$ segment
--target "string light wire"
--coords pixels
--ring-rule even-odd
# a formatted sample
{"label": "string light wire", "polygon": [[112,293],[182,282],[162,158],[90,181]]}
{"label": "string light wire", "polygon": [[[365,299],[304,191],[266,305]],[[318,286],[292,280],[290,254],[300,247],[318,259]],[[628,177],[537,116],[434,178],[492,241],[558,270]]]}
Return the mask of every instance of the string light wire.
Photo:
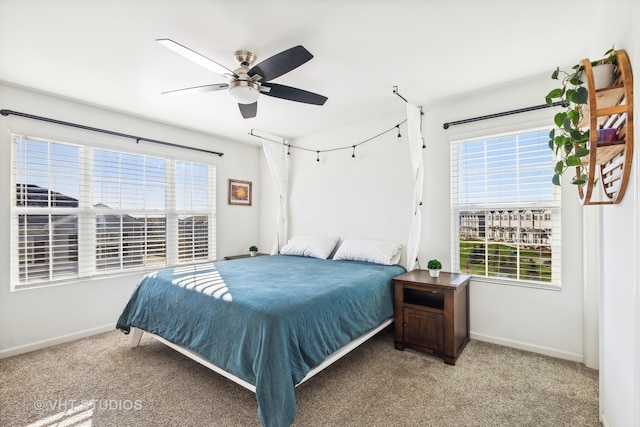
{"label": "string light wire", "polygon": [[320,150],[316,149],[301,147],[292,145],[284,139],[278,140],[261,136],[253,133],[253,128],[249,133],[249,135],[262,139],[277,143],[287,147],[287,154],[289,155],[292,149],[316,153],[316,161],[319,162],[319,157],[321,153],[325,153],[352,149],[352,158],[355,158],[355,149],[361,145],[362,145],[378,138],[394,130],[398,130],[398,139],[401,135],[400,134],[399,127],[407,121],[406,119],[401,122],[369,138],[358,143],[334,148]]}
{"label": "string light wire", "polygon": [[[295,149],[305,151],[317,153],[316,159],[318,163],[320,161],[319,157],[320,153],[324,153],[336,151],[352,149],[352,158],[355,158],[355,149],[361,145],[371,141],[395,129],[397,130],[397,137],[399,141],[401,137],[400,126],[408,121],[406,119],[401,122],[388,129],[383,131],[378,134],[358,143],[349,145],[347,146],[321,150],[314,149],[295,146],[288,143],[286,139],[282,138],[279,140],[254,134],[254,128],[249,133],[249,135],[262,139],[277,143],[287,147],[287,155],[290,155],[291,149]],[[393,86],[393,93],[406,102],[408,102],[399,92],[397,86]],[[426,148],[423,137],[423,142],[422,149]],[[420,106],[420,115],[423,116],[422,108]],[[420,123],[420,128],[422,128],[422,123]]]}

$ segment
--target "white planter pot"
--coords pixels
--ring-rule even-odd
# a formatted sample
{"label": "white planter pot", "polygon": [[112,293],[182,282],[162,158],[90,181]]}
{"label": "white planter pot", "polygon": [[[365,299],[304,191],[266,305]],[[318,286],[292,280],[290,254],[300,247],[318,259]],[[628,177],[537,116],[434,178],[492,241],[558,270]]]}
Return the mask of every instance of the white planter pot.
{"label": "white planter pot", "polygon": [[[592,67],[592,73],[593,75],[595,88],[596,90],[612,86],[615,80],[615,65],[608,63],[606,64],[602,64],[596,65]],[[586,77],[584,77],[584,73],[582,73],[581,79],[586,86]]]}
{"label": "white planter pot", "polygon": [[440,277],[439,276],[440,270],[438,269],[429,269],[430,276],[434,278]]}
{"label": "white planter pot", "polygon": [[250,256],[256,256],[256,253],[258,252],[254,251],[250,251]]}

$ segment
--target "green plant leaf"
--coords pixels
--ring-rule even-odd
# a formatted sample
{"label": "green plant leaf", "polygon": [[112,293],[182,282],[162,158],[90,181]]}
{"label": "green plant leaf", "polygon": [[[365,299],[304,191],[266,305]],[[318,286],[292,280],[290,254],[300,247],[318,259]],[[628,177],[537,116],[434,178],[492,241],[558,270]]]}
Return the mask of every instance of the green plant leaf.
{"label": "green plant leaf", "polygon": [[562,129],[563,127],[566,132],[568,132],[571,137],[573,137],[572,132],[573,131],[575,131],[574,126],[574,125],[570,116],[566,115],[564,120],[562,124]]}
{"label": "green plant leaf", "polygon": [[581,131],[576,129],[574,133],[572,134],[572,138],[575,139],[575,142],[581,144],[586,144],[589,140],[589,132],[588,130],[584,131]]}
{"label": "green plant leaf", "polygon": [[613,45],[610,49],[605,52],[605,57],[603,61],[601,61],[605,64],[608,63],[613,64],[617,64],[617,52],[615,49],[615,45]]}
{"label": "green plant leaf", "polygon": [[589,149],[585,148],[586,147],[582,147],[575,151],[575,157],[580,158],[589,155]]}
{"label": "green plant leaf", "polygon": [[555,173],[552,178],[552,183],[557,186],[560,186],[560,175],[557,173]]}
{"label": "green plant leaf", "polygon": [[585,86],[581,86],[574,91],[571,98],[571,101],[577,104],[586,104],[588,101],[588,91]]}
{"label": "green plant leaf", "polygon": [[576,90],[574,89],[568,88],[570,89],[566,89],[565,93],[565,97],[567,100],[567,101],[571,102],[571,100],[573,93]]}
{"label": "green plant leaf", "polygon": [[569,83],[575,86],[579,86],[583,84],[584,83],[582,79],[583,77],[582,69],[580,69],[580,70],[571,75],[569,79]]}
{"label": "green plant leaf", "polygon": [[584,185],[586,182],[586,180],[582,178],[574,178],[571,182],[571,184],[578,185]]}
{"label": "green plant leaf", "polygon": [[556,174],[561,174],[563,171],[564,167],[564,163],[563,161],[559,161],[557,162],[556,162],[554,170]]}
{"label": "green plant leaf", "polygon": [[568,131],[571,138],[575,140],[575,142],[580,143],[585,142],[585,134],[581,131],[577,129],[571,128]]}
{"label": "green plant leaf", "polygon": [[556,136],[554,139],[554,144],[559,147],[562,146],[564,146],[566,144],[567,140],[566,136],[561,134],[561,135]]}
{"label": "green plant leaf", "polygon": [[566,154],[568,154],[572,152],[574,147],[574,144],[572,140],[568,139],[566,139],[563,147]]}
{"label": "green plant leaf", "polygon": [[568,156],[567,157],[565,160],[566,165],[569,167],[577,166],[581,166],[581,160],[573,154]]}
{"label": "green plant leaf", "polygon": [[570,118],[572,126],[577,126],[579,123],[581,119],[581,113],[580,111],[576,109],[571,109],[573,110],[568,111],[568,117]]}
{"label": "green plant leaf", "polygon": [[549,98],[558,98],[562,97],[563,93],[563,89],[561,88],[555,88],[548,93],[546,97]]}
{"label": "green plant leaf", "polygon": [[567,113],[563,111],[561,111],[554,116],[554,121],[557,127],[562,127],[564,122],[567,117]]}

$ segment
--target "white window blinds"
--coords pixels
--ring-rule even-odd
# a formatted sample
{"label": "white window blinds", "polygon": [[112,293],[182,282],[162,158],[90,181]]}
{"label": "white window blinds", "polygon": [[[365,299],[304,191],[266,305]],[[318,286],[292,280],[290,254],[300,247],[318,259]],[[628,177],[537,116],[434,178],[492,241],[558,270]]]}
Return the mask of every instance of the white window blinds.
{"label": "white window blinds", "polygon": [[206,165],[182,162],[176,162],[176,204],[178,216],[178,258],[181,262],[185,262],[209,259],[209,236],[211,232],[208,213],[210,200],[206,191],[208,175]]}
{"label": "white window blinds", "polygon": [[459,141],[451,144],[451,197],[453,230],[452,235],[453,260],[459,271],[477,276],[555,286],[560,286],[560,193],[551,181],[553,169],[553,153],[548,147],[548,130],[536,130],[518,133]]}
{"label": "white window blinds", "polygon": [[40,283],[130,270],[161,267],[180,263],[215,259],[215,167],[211,165],[96,148],[12,134],[14,195],[12,206],[12,241],[14,255],[12,262],[12,288],[16,289]]}

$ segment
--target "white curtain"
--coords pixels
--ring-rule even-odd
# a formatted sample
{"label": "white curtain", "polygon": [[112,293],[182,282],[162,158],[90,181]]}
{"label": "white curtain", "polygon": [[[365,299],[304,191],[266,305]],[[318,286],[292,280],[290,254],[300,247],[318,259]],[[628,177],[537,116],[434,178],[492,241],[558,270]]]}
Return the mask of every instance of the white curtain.
{"label": "white curtain", "polygon": [[279,253],[280,248],[287,242],[288,214],[288,182],[289,168],[287,150],[285,145],[280,143],[264,140],[262,145],[270,172],[276,186],[276,191],[279,198],[278,203],[278,207],[275,219],[276,223],[276,231],[275,240],[270,253],[273,255]]}
{"label": "white curtain", "polygon": [[414,187],[412,201],[411,210],[412,219],[407,246],[407,252],[406,267],[408,271],[414,270],[415,266],[420,244],[421,228],[421,216],[423,185],[424,172],[423,169],[423,140],[421,132],[421,111],[419,107],[407,102],[407,125],[408,141],[412,170],[412,174],[414,178]]}

